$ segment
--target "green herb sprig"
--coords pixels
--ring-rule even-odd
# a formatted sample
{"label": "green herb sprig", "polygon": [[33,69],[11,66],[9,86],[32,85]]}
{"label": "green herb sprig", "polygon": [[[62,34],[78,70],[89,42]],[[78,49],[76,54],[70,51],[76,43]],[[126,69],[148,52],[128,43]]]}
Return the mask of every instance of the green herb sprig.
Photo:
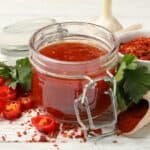
{"label": "green herb sprig", "polygon": [[9,66],[2,62],[0,62],[0,76],[1,76],[5,79],[10,81],[8,85],[14,89],[18,86],[16,85],[20,85],[25,91],[26,92],[30,91],[31,89],[32,72],[31,64],[30,63],[28,58],[22,58],[24,59],[20,59],[16,61],[16,65],[14,66]]}
{"label": "green herb sprig", "polygon": [[147,67],[137,65],[136,59],[138,59],[133,55],[125,55],[122,59],[120,63],[116,74],[115,77],[117,81],[117,98],[119,107],[121,111],[123,111],[127,109],[130,105],[134,103],[137,104],[142,98],[145,93],[150,90],[150,73],[147,68]]}

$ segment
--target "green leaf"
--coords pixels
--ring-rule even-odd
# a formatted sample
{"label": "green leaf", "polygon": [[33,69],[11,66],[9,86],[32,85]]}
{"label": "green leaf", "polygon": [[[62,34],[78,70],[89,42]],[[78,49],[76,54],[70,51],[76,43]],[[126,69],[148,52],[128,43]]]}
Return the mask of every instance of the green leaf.
{"label": "green leaf", "polygon": [[10,70],[9,66],[8,66],[2,62],[0,62],[0,76],[1,76],[6,79],[6,80],[10,78]]}
{"label": "green leaf", "polygon": [[31,65],[28,59],[29,58],[23,58],[25,59],[21,59],[16,62],[16,68],[18,76],[18,83],[27,91],[29,91],[31,88],[31,84],[32,74]]}
{"label": "green leaf", "polygon": [[147,68],[145,67],[141,67],[137,65],[136,58],[134,55],[125,55],[122,59],[115,76],[117,83],[117,99],[120,110],[122,111],[128,108],[131,104],[136,103],[138,103],[142,98],[145,93],[150,90],[150,73],[149,73]]}
{"label": "green leaf", "polygon": [[17,72],[15,67],[11,67],[10,70],[10,75],[13,80],[17,79]]}
{"label": "green leaf", "polygon": [[133,55],[126,55],[122,58],[120,66],[119,65],[118,70],[115,76],[116,80],[117,81],[121,81],[123,79],[124,75],[124,70],[127,69],[133,70],[137,68],[137,64],[135,63],[136,59],[137,58]]}
{"label": "green leaf", "polygon": [[14,88],[12,89],[16,89],[18,83],[18,79],[17,81],[13,80],[15,81],[10,82],[9,87]]}
{"label": "green leaf", "polygon": [[136,61],[136,59],[137,59],[135,55],[128,54],[124,56],[121,62],[125,62],[127,66]]}
{"label": "green leaf", "polygon": [[124,71],[126,68],[126,63],[124,62],[123,61],[119,68],[115,76],[116,81],[121,81],[122,80],[124,75]]}
{"label": "green leaf", "polygon": [[32,72],[32,68],[28,58],[25,58],[17,60],[16,65],[17,66],[9,66],[2,62],[0,62],[0,76],[4,77],[7,81],[9,79],[10,81],[9,86],[13,88],[14,89],[18,86],[16,85],[20,85],[25,91],[29,91],[31,88]]}
{"label": "green leaf", "polygon": [[139,66],[134,62],[130,64],[129,63],[126,69],[130,70],[134,70]]}
{"label": "green leaf", "polygon": [[[127,109],[127,105],[126,101],[124,97],[124,94],[122,89],[118,84],[117,90],[117,94],[116,92],[117,96],[117,100],[118,104],[120,110],[123,111]],[[121,84],[120,83],[120,85],[121,85]]]}
{"label": "green leaf", "polygon": [[147,72],[147,68],[143,67],[140,67],[135,70],[126,70],[125,73],[125,81],[123,86],[125,93],[126,93],[130,96],[130,100],[131,99],[136,103],[138,103],[143,96],[149,89],[150,91],[150,73]]}

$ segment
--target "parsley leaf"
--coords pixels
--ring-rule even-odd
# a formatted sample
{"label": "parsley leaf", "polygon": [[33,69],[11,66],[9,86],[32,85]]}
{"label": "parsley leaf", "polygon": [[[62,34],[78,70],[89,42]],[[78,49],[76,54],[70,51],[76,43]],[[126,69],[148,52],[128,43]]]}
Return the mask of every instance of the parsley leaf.
{"label": "parsley leaf", "polygon": [[116,94],[118,102],[118,103],[120,110],[126,110],[127,108],[127,101],[125,99],[124,92],[121,84],[118,83],[117,86],[117,90]]}
{"label": "parsley leaf", "polygon": [[3,78],[6,79],[6,80],[10,78],[11,75],[10,74],[11,70],[9,66],[8,66],[2,62],[0,62],[0,76],[1,76],[5,77]]}
{"label": "parsley leaf", "polygon": [[12,67],[13,66],[9,66],[2,62],[0,62],[0,76],[4,77],[7,81],[9,79],[10,81],[9,86],[13,88],[14,90],[17,86],[17,85],[21,86],[24,90],[28,92],[28,90],[29,92],[31,88],[32,72],[32,68],[28,58],[22,58],[24,59],[20,59],[16,61],[16,65]]}
{"label": "parsley leaf", "polygon": [[139,67],[135,70],[126,70],[125,73],[125,79],[123,87],[125,92],[126,93],[131,96],[129,97],[136,103],[140,102],[139,101],[143,96],[150,88],[150,73],[147,72],[147,68],[143,67]]}
{"label": "parsley leaf", "polygon": [[133,103],[139,103],[145,93],[150,90],[150,73],[146,67],[138,66],[136,62],[136,57],[132,55],[125,55],[123,59],[121,61],[120,65],[118,66],[118,70],[115,76],[117,83],[117,99],[120,110],[122,111],[126,109]]}
{"label": "parsley leaf", "polygon": [[27,91],[29,91],[31,88],[31,80],[32,76],[31,65],[28,59],[29,58],[27,58],[23,59],[17,60],[16,65],[16,69],[18,76],[18,83]]}
{"label": "parsley leaf", "polygon": [[116,74],[115,77],[117,81],[121,81],[123,79],[124,75],[124,70],[127,69],[133,70],[137,68],[137,64],[135,63],[136,59],[137,58],[133,55],[125,55],[122,59],[120,65]]}

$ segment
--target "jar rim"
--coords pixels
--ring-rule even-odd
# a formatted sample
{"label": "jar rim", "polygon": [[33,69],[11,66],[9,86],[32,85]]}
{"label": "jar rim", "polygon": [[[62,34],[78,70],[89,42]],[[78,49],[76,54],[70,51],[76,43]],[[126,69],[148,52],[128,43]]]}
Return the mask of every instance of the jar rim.
{"label": "jar rim", "polygon": [[[73,65],[80,64],[84,64],[91,63],[97,61],[102,61],[106,59],[106,58],[112,54],[113,54],[116,49],[118,45],[118,43],[114,34],[108,29],[102,26],[92,23],[76,21],[72,21],[74,22],[65,22],[55,23],[44,27],[36,31],[32,36],[29,42],[30,51],[31,49],[32,51],[32,52],[39,56],[48,62],[48,61],[60,64]],[[68,61],[60,60],[48,57],[40,53],[35,49],[33,44],[37,35],[43,31],[51,27],[58,26],[58,25],[62,26],[60,25],[66,25],[64,24],[71,25],[88,25],[99,28],[102,30],[103,30],[109,34],[113,40],[113,47],[109,52],[102,56],[100,56],[97,58],[91,60],[81,61]]]}

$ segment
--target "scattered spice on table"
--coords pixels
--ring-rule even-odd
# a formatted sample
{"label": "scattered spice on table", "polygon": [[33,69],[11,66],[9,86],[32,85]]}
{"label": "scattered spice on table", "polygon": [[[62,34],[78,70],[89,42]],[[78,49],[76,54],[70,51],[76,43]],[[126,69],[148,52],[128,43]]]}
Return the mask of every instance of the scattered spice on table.
{"label": "scattered spice on table", "polygon": [[113,140],[112,143],[118,143],[118,141],[117,140]]}

